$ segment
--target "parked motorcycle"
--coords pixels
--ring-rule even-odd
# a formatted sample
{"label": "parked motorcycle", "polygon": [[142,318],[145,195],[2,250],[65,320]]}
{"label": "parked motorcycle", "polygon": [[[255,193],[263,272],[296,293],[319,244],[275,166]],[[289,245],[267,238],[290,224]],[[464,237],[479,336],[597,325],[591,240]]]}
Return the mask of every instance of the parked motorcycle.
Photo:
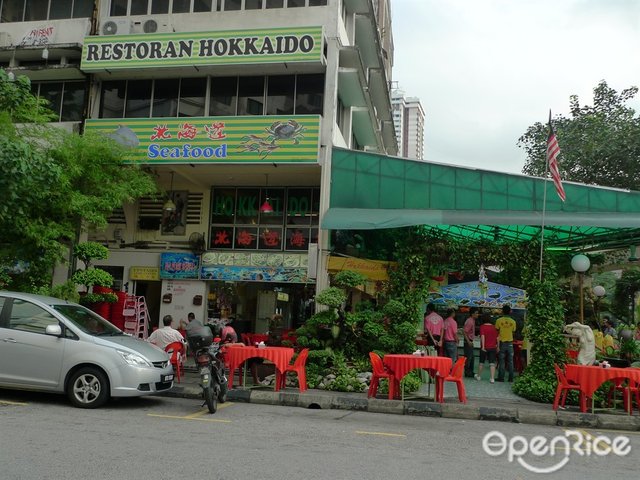
{"label": "parked motorcycle", "polygon": [[226,402],[228,389],[228,384],[224,366],[224,354],[221,348],[221,339],[217,337],[213,338],[212,330],[207,327],[203,327],[187,333],[187,340],[194,355],[196,364],[200,374],[200,385],[203,391],[204,403],[212,414],[216,412],[218,402],[222,403]]}

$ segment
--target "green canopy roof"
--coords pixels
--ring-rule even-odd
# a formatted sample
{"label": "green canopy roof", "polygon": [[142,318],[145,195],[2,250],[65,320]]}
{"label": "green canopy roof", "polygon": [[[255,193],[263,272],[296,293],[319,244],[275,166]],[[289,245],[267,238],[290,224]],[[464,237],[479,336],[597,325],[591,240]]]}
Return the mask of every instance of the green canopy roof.
{"label": "green canopy roof", "polygon": [[546,207],[544,216],[545,244],[550,247],[588,248],[616,248],[640,244],[640,192],[565,182],[566,203],[559,199],[550,180],[522,175],[502,173],[334,148],[332,158],[330,207],[322,222],[322,229],[374,229],[421,225],[445,231],[454,236],[495,239],[526,240],[540,235],[546,186]]}

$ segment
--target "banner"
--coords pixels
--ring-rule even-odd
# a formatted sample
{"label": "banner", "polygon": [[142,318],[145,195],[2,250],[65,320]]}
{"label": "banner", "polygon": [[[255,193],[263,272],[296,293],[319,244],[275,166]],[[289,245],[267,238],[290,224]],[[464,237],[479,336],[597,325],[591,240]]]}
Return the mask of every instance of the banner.
{"label": "banner", "polygon": [[306,62],[321,62],[323,49],[322,27],[293,27],[264,30],[252,30],[166,33],[90,36],[85,37],[82,51],[81,70],[87,72],[103,70],[180,67],[190,67],[210,65],[217,65]]}
{"label": "banner", "polygon": [[366,276],[368,280],[381,281],[385,281],[389,279],[388,272],[388,268],[395,268],[396,262],[389,262],[356,258],[329,256],[328,270],[333,273],[345,270],[353,271]]}
{"label": "banner", "polygon": [[199,256],[191,253],[177,253],[170,252],[166,253],[162,253],[160,260],[160,277],[163,279],[198,279],[199,269]]}
{"label": "banner", "polygon": [[316,115],[298,116],[247,116],[178,118],[174,117],[110,119],[87,119],[86,130],[102,132],[119,143],[132,149],[130,160],[147,164],[208,163],[318,163],[320,116]]}

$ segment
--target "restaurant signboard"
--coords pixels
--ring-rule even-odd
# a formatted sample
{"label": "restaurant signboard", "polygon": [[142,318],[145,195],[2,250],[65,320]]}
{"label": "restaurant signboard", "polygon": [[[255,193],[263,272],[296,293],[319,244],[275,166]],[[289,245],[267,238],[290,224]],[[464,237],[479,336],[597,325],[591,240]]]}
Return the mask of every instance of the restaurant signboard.
{"label": "restaurant signboard", "polygon": [[198,255],[189,253],[166,252],[161,254],[160,263],[160,277],[163,279],[198,279],[199,275],[199,268],[200,264]]}
{"label": "restaurant signboard", "polygon": [[144,163],[163,164],[187,163],[191,164],[234,163],[318,163],[318,154],[320,119],[319,115],[294,115],[290,116],[243,116],[178,118],[172,117],[109,119],[87,119],[86,131],[100,132],[131,149],[130,160]]}
{"label": "restaurant signboard", "polygon": [[266,63],[321,62],[323,51],[322,27],[317,26],[309,27],[291,27],[262,30],[245,30],[163,33],[120,35],[88,36],[84,39],[80,69],[87,72],[105,70],[178,67],[192,67],[214,65],[260,64]]}

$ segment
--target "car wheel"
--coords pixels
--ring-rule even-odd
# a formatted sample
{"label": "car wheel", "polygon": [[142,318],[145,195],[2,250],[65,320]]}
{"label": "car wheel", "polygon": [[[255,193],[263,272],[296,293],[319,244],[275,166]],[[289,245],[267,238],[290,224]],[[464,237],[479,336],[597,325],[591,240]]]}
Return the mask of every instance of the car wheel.
{"label": "car wheel", "polygon": [[108,381],[104,373],[97,369],[88,367],[78,370],[70,379],[67,390],[67,394],[72,404],[77,407],[82,408],[96,408],[105,404],[109,398],[109,386]]}

